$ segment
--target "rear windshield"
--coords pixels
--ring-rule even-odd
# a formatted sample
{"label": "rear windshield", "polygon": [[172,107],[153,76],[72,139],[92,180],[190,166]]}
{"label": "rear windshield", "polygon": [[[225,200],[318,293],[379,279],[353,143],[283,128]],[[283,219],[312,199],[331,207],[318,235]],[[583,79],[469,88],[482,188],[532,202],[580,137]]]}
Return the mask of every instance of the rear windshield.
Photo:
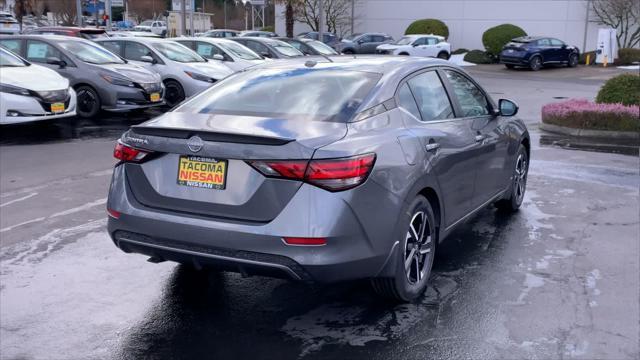
{"label": "rear windshield", "polygon": [[311,69],[259,69],[235,74],[220,82],[192,100],[179,107],[176,111],[181,112],[251,116],[320,121],[347,122],[352,116],[380,78],[379,74],[354,71]]}

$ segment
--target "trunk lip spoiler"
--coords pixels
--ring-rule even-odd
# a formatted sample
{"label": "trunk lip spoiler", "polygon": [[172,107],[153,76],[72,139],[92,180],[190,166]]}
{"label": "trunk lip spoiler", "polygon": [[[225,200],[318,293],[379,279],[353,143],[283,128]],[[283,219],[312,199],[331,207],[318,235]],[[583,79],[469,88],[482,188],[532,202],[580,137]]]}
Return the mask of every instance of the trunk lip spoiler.
{"label": "trunk lip spoiler", "polygon": [[222,142],[248,144],[265,145],[283,145],[295,141],[296,139],[274,136],[270,136],[231,132],[188,128],[174,127],[155,127],[135,125],[130,128],[131,135],[152,136],[179,139],[188,139],[194,136],[199,136],[203,141]]}

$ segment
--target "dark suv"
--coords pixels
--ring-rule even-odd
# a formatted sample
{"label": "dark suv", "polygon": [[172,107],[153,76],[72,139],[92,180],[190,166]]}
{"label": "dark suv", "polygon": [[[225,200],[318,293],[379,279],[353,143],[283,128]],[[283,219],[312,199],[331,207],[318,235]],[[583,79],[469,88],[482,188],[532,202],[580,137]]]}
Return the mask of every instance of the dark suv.
{"label": "dark suv", "polygon": [[378,46],[386,43],[390,43],[394,41],[391,36],[383,33],[357,33],[346,37],[334,46],[334,49],[340,53],[347,54],[374,54]]}
{"label": "dark suv", "polygon": [[500,63],[504,63],[507,68],[511,69],[517,66],[528,67],[536,72],[545,65],[566,65],[570,67],[577,67],[579,56],[579,49],[574,46],[569,46],[562,41],[554,38],[542,37],[532,37],[527,36],[514,39],[504,46],[500,54]]}

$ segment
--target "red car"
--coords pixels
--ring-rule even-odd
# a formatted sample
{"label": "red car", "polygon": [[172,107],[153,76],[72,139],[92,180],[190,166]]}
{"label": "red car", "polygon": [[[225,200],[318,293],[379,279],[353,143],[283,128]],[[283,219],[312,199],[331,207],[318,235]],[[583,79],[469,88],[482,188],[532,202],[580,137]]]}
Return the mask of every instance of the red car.
{"label": "red car", "polygon": [[84,39],[93,40],[99,38],[108,38],[108,35],[104,29],[94,28],[68,27],[40,27],[26,32],[26,34],[34,35],[41,34],[45,34],[52,35],[50,34],[86,38]]}

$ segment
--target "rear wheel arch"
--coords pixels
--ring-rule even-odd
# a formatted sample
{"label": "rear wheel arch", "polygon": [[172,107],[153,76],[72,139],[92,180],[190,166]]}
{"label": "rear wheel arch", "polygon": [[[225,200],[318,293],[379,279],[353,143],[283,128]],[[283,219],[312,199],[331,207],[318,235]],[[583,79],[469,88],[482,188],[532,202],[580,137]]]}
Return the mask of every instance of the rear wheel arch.
{"label": "rear wheel arch", "polygon": [[530,139],[526,136],[524,136],[520,142],[525,148],[527,153],[527,157],[530,159],[531,158],[530,153],[531,152],[530,145]]}
{"label": "rear wheel arch", "polygon": [[441,202],[439,197],[436,191],[431,187],[426,187],[421,190],[418,194],[424,196],[429,202],[433,211],[433,214],[435,218],[436,226],[436,235],[437,239],[436,246],[440,240],[440,230],[442,223],[442,211]]}

